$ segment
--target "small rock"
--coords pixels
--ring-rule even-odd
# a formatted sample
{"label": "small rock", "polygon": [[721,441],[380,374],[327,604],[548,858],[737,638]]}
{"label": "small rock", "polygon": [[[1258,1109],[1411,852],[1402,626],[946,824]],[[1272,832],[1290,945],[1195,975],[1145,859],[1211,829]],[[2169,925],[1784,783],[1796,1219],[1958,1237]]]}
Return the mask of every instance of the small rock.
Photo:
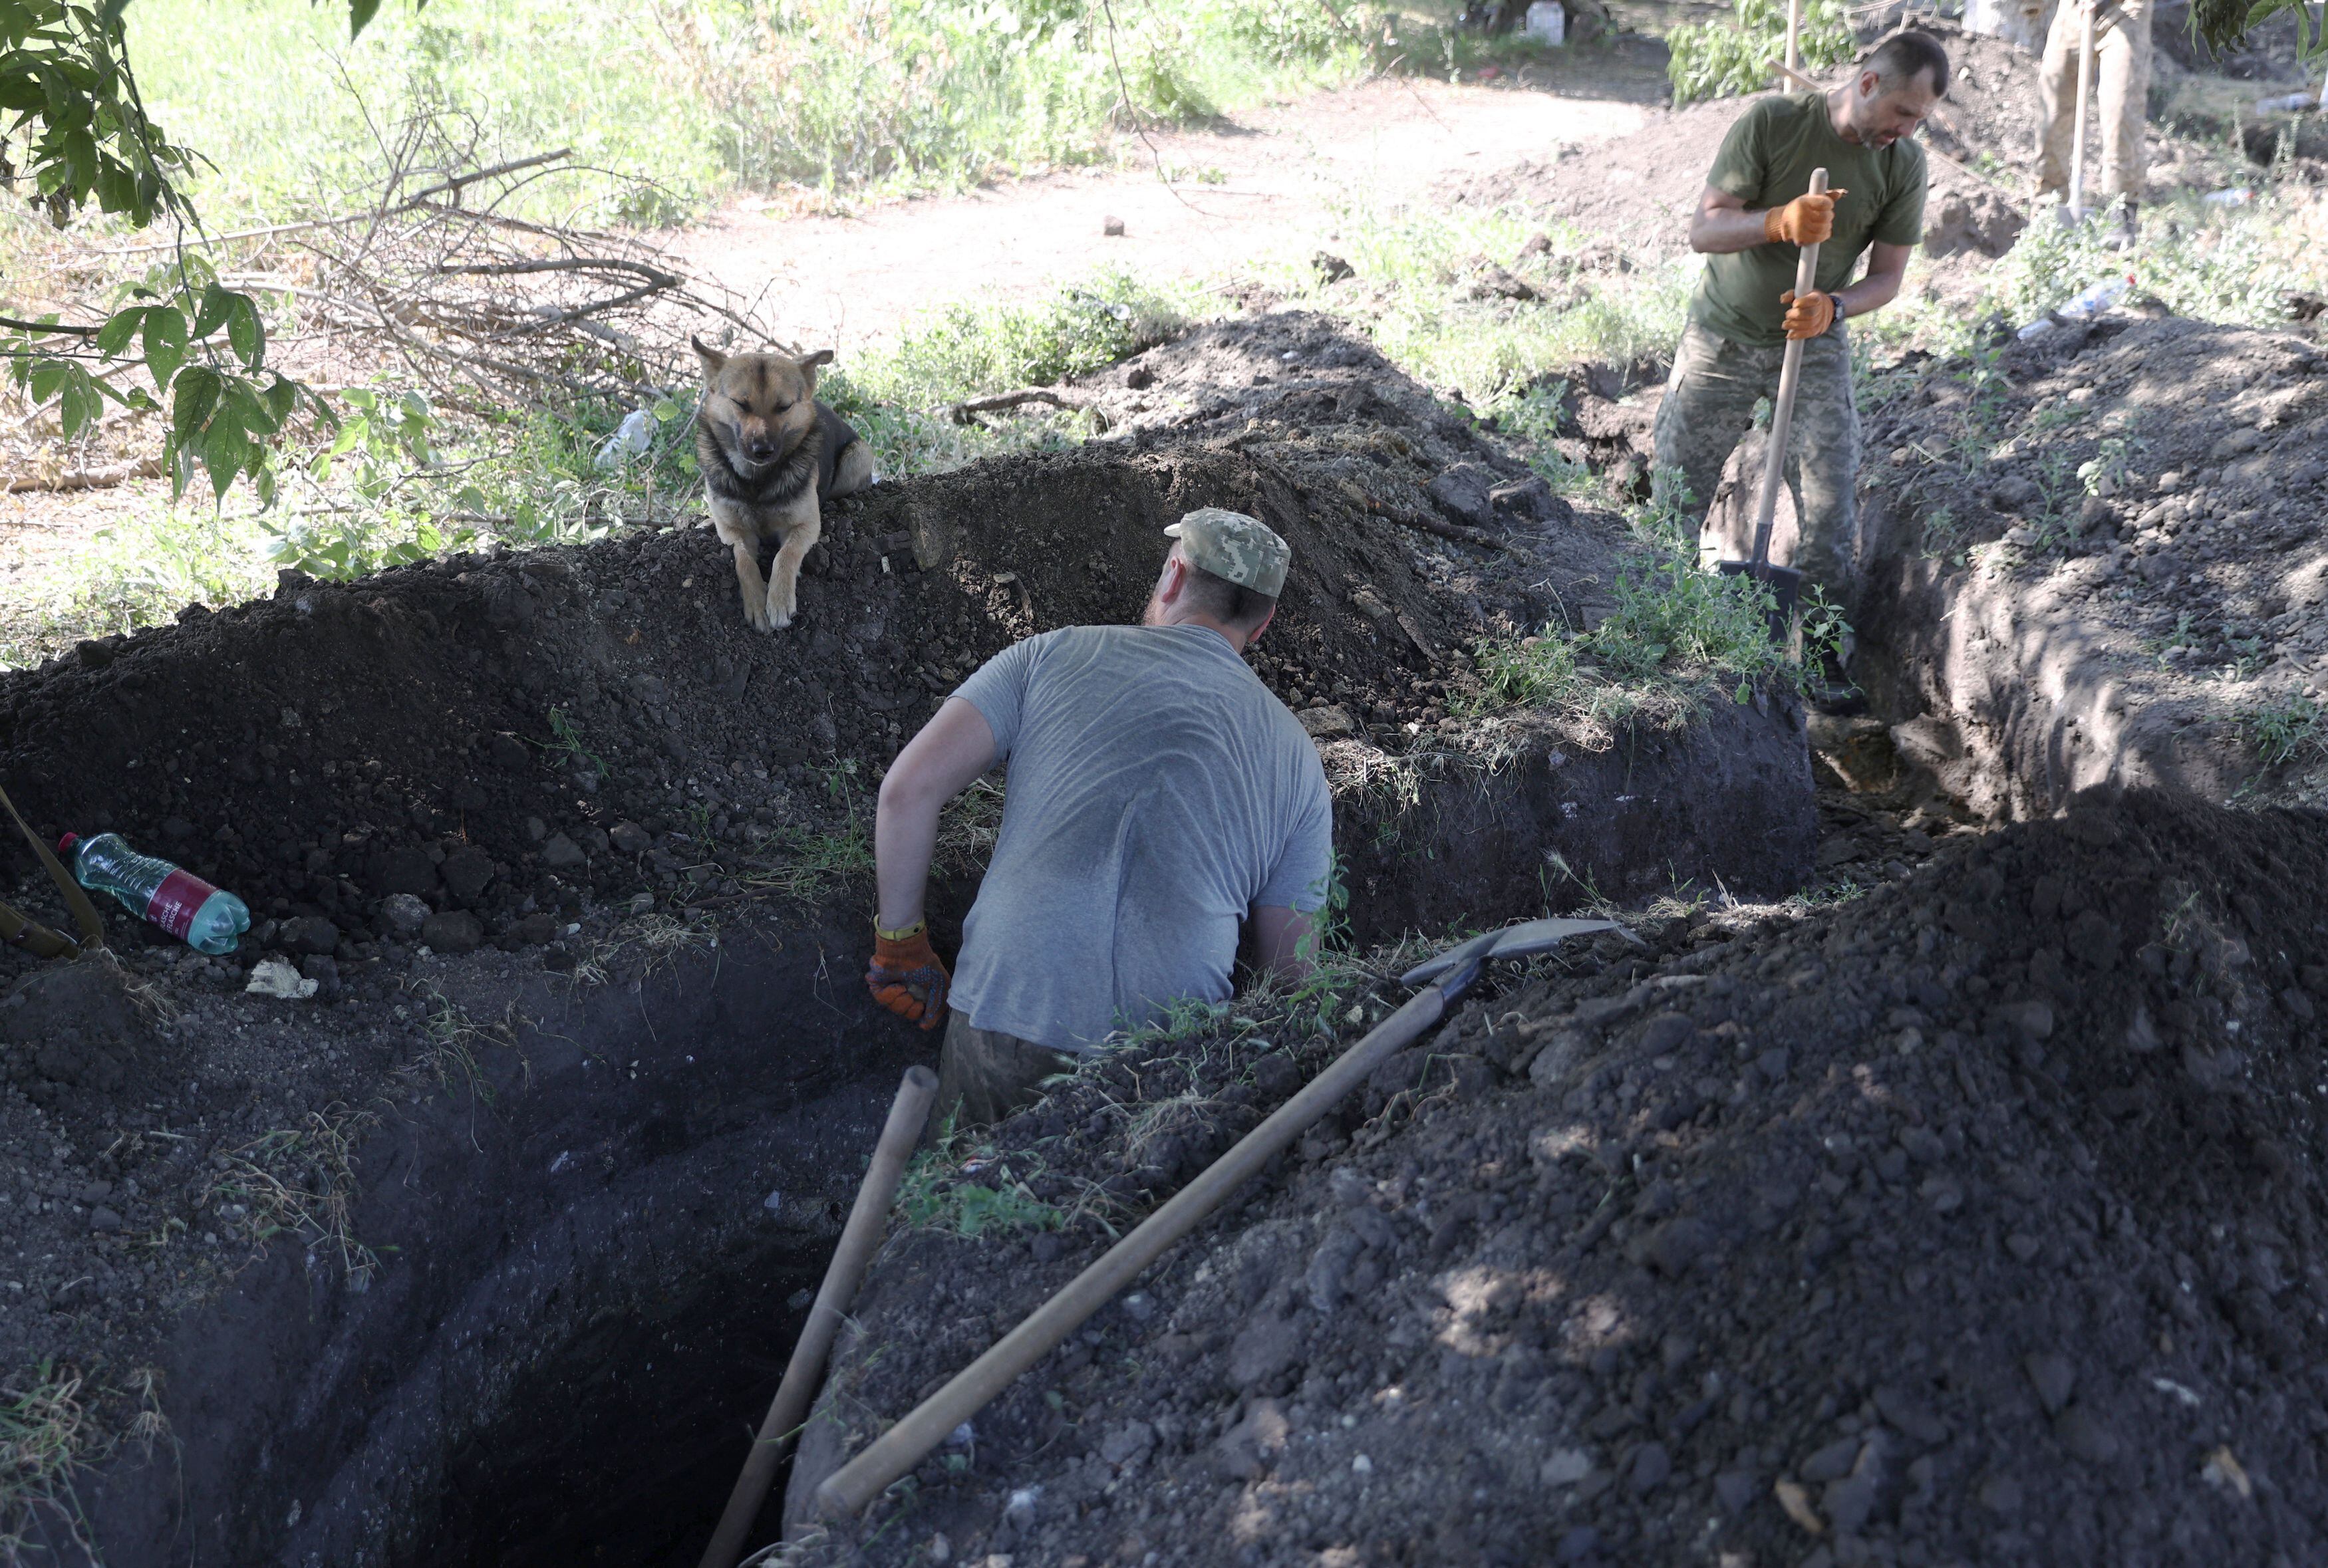
{"label": "small rock", "polygon": [[383,899],[380,908],[380,920],[387,929],[396,936],[408,940],[418,935],[433,913],[424,899],[409,893],[399,893]]}
{"label": "small rock", "polygon": [[1312,266],[1323,281],[1328,285],[1339,282],[1355,276],[1355,268],[1345,258],[1320,249],[1312,258]]}
{"label": "small rock", "polygon": [[587,858],[585,852],[575,840],[562,831],[552,836],[544,843],[541,852],[543,863],[552,869],[564,869],[583,864]]}
{"label": "small rock", "polygon": [[424,925],[420,935],[421,942],[438,953],[458,955],[474,952],[483,942],[484,934],[482,923],[474,914],[457,910],[433,914]]}
{"label": "small rock", "polygon": [[1292,1322],[1272,1316],[1256,1318],[1235,1338],[1230,1347],[1228,1371],[1231,1383],[1240,1389],[1250,1389],[1271,1381],[1300,1364],[1302,1359],[1300,1333]]}
{"label": "small rock", "polygon": [[1944,1441],[1948,1429],[1932,1411],[1905,1390],[1894,1385],[1878,1385],[1873,1395],[1878,1410],[1887,1423],[1917,1442],[1930,1446]]}
{"label": "small rock", "polygon": [[1838,1535],[1856,1535],[1865,1525],[1877,1501],[1878,1479],[1872,1468],[1826,1486],[1822,1497],[1822,1506],[1827,1521]]}
{"label": "small rock", "polygon": [[2004,1003],[1991,1009],[1990,1019],[2031,1040],[2041,1041],[2050,1038],[2055,1027],[2054,1009],[2050,1002],[2041,1000]]}
{"label": "small rock", "polygon": [[1717,1475],[1714,1483],[1717,1499],[1725,1513],[1733,1516],[1743,1513],[1759,1493],[1756,1479],[1751,1472],[1732,1470]]}
{"label": "small rock", "polygon": [[1126,232],[1126,225],[1122,218],[1111,214],[1103,218],[1102,230],[1103,237],[1123,237]]}
{"label": "small rock", "polygon": [[2081,1403],[2063,1410],[2054,1422],[2055,1437],[2070,1454],[2086,1463],[2107,1464],[2117,1458],[2121,1447],[2119,1439],[2103,1421]]}
{"label": "small rock", "polygon": [[1491,495],[1497,484],[1497,476],[1478,464],[1458,464],[1437,475],[1425,487],[1425,492],[1444,511],[1463,522],[1478,528],[1490,527],[1496,521]]}
{"label": "small rock", "polygon": [[2033,1353],[2023,1358],[2023,1370],[2047,1416],[2056,1416],[2067,1406],[2074,1392],[2076,1378],[2075,1368],[2066,1357],[2054,1353]]}
{"label": "small rock", "polygon": [[1643,1053],[1653,1057],[1668,1053],[1689,1038],[1695,1029],[1694,1022],[1688,1015],[1678,1012],[1666,1012],[1653,1017],[1643,1027],[1639,1047]]}
{"label": "small rock", "polygon": [[1649,1234],[1644,1251],[1644,1261],[1669,1278],[1678,1278],[1711,1247],[1713,1238],[1711,1227],[1703,1220],[1688,1216],[1670,1221]]}
{"label": "small rock", "polygon": [[333,955],[309,954],[302,957],[299,965],[300,974],[315,983],[317,996],[328,1000],[338,996],[343,989],[337,961]]}
{"label": "small rock", "polygon": [[1600,1538],[1597,1529],[1589,1525],[1578,1525],[1563,1533],[1555,1551],[1556,1560],[1562,1563],[1582,1563],[1593,1556],[1599,1550]]}
{"label": "small rock", "polygon": [[1977,1498],[1982,1507],[1994,1514],[2007,1516],[2019,1513],[2023,1502],[2023,1494],[2020,1483],[2009,1475],[1996,1474],[1987,1478],[1978,1489]]}
{"label": "small rock", "polygon": [[617,822],[607,834],[612,847],[622,853],[634,856],[646,853],[653,848],[652,835],[637,823],[626,820]]}
{"label": "small rock", "polygon": [[1044,1488],[1038,1485],[1012,1490],[1004,1507],[1004,1520],[1023,1534],[1035,1523],[1037,1507]]}
{"label": "small rock", "polygon": [[1928,1127],[1910,1126],[1902,1129],[1898,1137],[1899,1145],[1909,1157],[1920,1164],[1936,1164],[1946,1157],[1947,1146],[1940,1137]]}
{"label": "small rock", "polygon": [[122,1230],[124,1222],[121,1216],[112,1208],[101,1206],[93,1209],[89,1216],[91,1232],[99,1234],[115,1234]]}
{"label": "small rock", "polygon": [[1837,1480],[1849,1474],[1860,1452],[1862,1442],[1858,1437],[1851,1436],[1831,1442],[1814,1452],[1802,1465],[1800,1474],[1803,1480],[1816,1484]]}
{"label": "small rock", "polygon": [[1961,1184],[1949,1175],[1940,1174],[1928,1178],[1919,1189],[1920,1195],[1936,1214],[1946,1215],[1956,1211],[1964,1205],[1964,1192]]}
{"label": "small rock", "polygon": [[465,845],[450,851],[439,871],[446,887],[455,900],[465,906],[475,905],[493,879],[497,872],[492,856],[477,845]]}
{"label": "small rock", "polygon": [[1346,707],[1336,704],[1304,710],[1295,715],[1304,730],[1314,741],[1348,737],[1356,735],[1360,727]]}
{"label": "small rock", "polygon": [[1673,1470],[1670,1457],[1662,1442],[1651,1441],[1642,1444],[1634,1453],[1629,1470],[1629,1485],[1635,1495],[1646,1494],[1666,1480]]}
{"label": "small rock", "polygon": [[1789,1063],[1789,1054],[1786,1047],[1774,1047],[1760,1053],[1756,1060],[1757,1069],[1766,1080],[1775,1084],[1785,1077]]}
{"label": "small rock", "polygon": [[1103,1435],[1099,1445],[1100,1457],[1111,1465],[1121,1468],[1145,1455],[1155,1444],[1155,1432],[1148,1423],[1135,1420],[1114,1428]]}
{"label": "small rock", "polygon": [[372,879],[376,889],[382,894],[424,895],[435,891],[438,883],[438,867],[427,851],[418,846],[399,845],[382,851],[375,866]]}
{"label": "small rock", "polygon": [[545,822],[539,817],[529,817],[525,823],[525,829],[529,840],[535,843],[541,843],[549,835],[549,830]]}
{"label": "small rock", "polygon": [[534,946],[545,944],[554,939],[559,929],[557,918],[548,912],[537,912],[521,918],[513,925],[512,934],[521,945]]}
{"label": "small rock", "polygon": [[1584,1450],[1570,1448],[1554,1451],[1544,1462],[1540,1470],[1540,1481],[1546,1486],[1571,1486],[1581,1480],[1592,1469],[1591,1456]]}
{"label": "small rock", "polygon": [[277,929],[277,944],[293,953],[327,954],[334,952],[341,939],[340,930],[330,919],[318,915],[296,917],[284,922]]}

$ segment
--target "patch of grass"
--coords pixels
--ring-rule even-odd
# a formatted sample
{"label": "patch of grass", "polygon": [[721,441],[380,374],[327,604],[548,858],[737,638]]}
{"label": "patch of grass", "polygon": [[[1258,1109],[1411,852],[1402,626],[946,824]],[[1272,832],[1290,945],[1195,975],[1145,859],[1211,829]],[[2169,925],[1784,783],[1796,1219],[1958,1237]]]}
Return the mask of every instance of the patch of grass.
{"label": "patch of grass", "polygon": [[[1707,99],[1765,91],[1774,84],[1769,61],[1786,59],[1788,7],[1775,0],[1733,0],[1732,19],[1676,25],[1668,33],[1668,73],[1675,107]],[[1843,0],[1810,0],[1802,9],[1798,41],[1801,67],[1811,75],[1856,59],[1858,48]]]}
{"label": "patch of grass", "polygon": [[[1353,279],[1329,286],[1303,253],[1261,263],[1260,274],[1278,290],[1364,330],[1387,357],[1433,388],[1458,394],[1478,414],[1529,419],[1530,395],[1582,361],[1663,361],[1680,334],[1699,265],[1694,258],[1672,258],[1628,274],[1602,268],[1614,258],[1570,225],[1546,222],[1529,206],[1515,203],[1497,207],[1388,211],[1356,204],[1340,212],[1330,247],[1356,269]],[[1488,265],[1505,270],[1536,292],[1535,300],[1509,300],[1479,286]],[[1538,235],[1546,245],[1521,254]]]}
{"label": "patch of grass", "polygon": [[1484,693],[1475,705],[1481,711],[1516,706],[1555,709],[1604,735],[1629,720],[1671,728],[1691,722],[1716,693],[1743,703],[1764,681],[1806,689],[1822,656],[1836,651],[1848,633],[1840,615],[1813,587],[1803,606],[1800,657],[1769,638],[1769,592],[1751,578],[1708,572],[1699,562],[1695,532],[1671,502],[1660,502],[1634,512],[1635,545],[1618,571],[1614,609],[1598,624],[1582,631],[1554,625],[1517,642],[1484,643],[1476,655]]}
{"label": "patch of grass", "polygon": [[290,1234],[306,1245],[336,1253],[349,1290],[364,1291],[380,1263],[378,1253],[354,1237],[350,1225],[355,1181],[352,1165],[354,1141],[377,1121],[374,1116],[335,1105],[325,1112],[310,1112],[299,1128],[274,1130],[227,1153],[199,1203],[226,1222],[240,1225],[259,1247],[278,1235]]}
{"label": "patch of grass", "polygon": [[2281,766],[2308,756],[2328,757],[2328,709],[2305,693],[2290,693],[2269,704],[2251,709],[2239,720],[2264,766]]}
{"label": "patch of grass", "polygon": [[424,7],[390,4],[352,44],[343,12],[289,0],[249,0],[224,12],[201,0],[143,0],[127,13],[132,56],[158,122],[217,163],[192,192],[215,226],[343,206],[381,162],[378,141],[415,113],[431,109],[472,122],[486,162],[572,146],[581,162],[626,180],[545,179],[528,193],[531,214],[639,223],[671,221],[728,189],[801,185],[828,192],[961,189],[994,176],[1104,159],[1126,89],[1143,119],[1189,120],[1269,95],[1348,79],[1367,63],[1361,36],[1299,0],[1120,0],[1113,9],[1067,0],[659,0],[626,6],[602,0],[434,0]]}
{"label": "patch of grass", "polygon": [[[158,1406],[158,1377],[150,1367],[134,1370],[122,1387],[91,1389],[81,1374],[51,1358],[20,1367],[0,1383],[0,1561],[11,1564],[53,1561],[61,1535],[79,1548],[81,1560],[101,1566],[103,1556],[73,1483],[76,1475],[111,1456],[125,1440],[146,1447],[168,1435],[168,1425]],[[100,1419],[100,1405],[135,1405],[126,1418]]]}

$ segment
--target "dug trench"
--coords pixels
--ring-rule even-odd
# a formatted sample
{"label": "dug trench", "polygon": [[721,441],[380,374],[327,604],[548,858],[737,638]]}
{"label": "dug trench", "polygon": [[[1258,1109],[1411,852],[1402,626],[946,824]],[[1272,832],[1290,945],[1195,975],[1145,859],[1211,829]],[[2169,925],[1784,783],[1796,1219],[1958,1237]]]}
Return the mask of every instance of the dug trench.
{"label": "dug trench", "polygon": [[[873,784],[903,739],[977,662],[1036,629],[1135,615],[1180,511],[1212,502],[1258,512],[1293,543],[1294,577],[1254,667],[1317,735],[1334,784],[1355,940],[1502,920],[1599,892],[1636,901],[1698,884],[1775,897],[1807,878],[1817,831],[1797,710],[1783,690],[1661,725],[1484,710],[1468,648],[1608,605],[1624,525],[1558,501],[1513,456],[1322,321],[1281,314],[1206,330],[1145,356],[1158,394],[1237,362],[1267,367],[1230,400],[1173,400],[1089,447],[891,485],[831,510],[798,626],[769,638],[744,627],[726,555],[699,527],[503,559],[462,557],[336,586],[286,576],[274,598],[105,641],[0,683],[0,777],[39,832],[112,828],[244,895],[258,922],[240,953],[209,960],[117,917],[112,957],[40,969],[11,953],[0,1110],[0,1346],[19,1394],[76,1392],[89,1406],[91,1469],[18,1490],[19,1528],[106,1563],[689,1562],[701,1546],[902,1065],[931,1056],[933,1041],[871,1009],[859,983]],[[937,927],[952,945],[1000,794],[982,788],[948,822]],[[14,899],[49,911],[55,900],[20,852]],[[267,958],[310,995],[249,991]]]}

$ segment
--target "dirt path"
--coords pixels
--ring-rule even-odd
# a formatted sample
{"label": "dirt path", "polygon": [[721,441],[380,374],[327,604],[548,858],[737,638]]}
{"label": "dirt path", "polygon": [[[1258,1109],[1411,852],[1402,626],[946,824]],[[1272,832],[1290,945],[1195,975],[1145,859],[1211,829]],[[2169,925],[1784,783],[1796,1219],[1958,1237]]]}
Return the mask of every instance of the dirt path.
{"label": "dirt path", "polygon": [[[1592,146],[1639,131],[1664,84],[1642,42],[1627,40],[1618,48],[1483,84],[1382,80],[1258,110],[1204,131],[1125,137],[1120,166],[1025,180],[957,197],[896,202],[849,216],[787,217],[754,200],[734,202],[687,239],[681,250],[695,265],[745,292],[769,291],[772,315],[800,343],[849,351],[894,333],[918,312],[960,298],[1024,298],[1106,266],[1160,276],[1201,277],[1224,273],[1260,254],[1304,242],[1330,223],[1337,205],[1354,200],[1389,204],[1419,198],[1449,181],[1547,159],[1563,144]],[[1122,221],[1120,237],[1103,232],[1108,218]]]}

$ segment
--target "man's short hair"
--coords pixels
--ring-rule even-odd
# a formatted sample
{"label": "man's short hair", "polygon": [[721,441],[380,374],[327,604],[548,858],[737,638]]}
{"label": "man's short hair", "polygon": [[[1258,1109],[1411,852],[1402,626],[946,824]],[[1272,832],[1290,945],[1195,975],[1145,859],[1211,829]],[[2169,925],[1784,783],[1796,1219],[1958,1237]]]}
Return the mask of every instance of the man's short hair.
{"label": "man's short hair", "polygon": [[1913,81],[1918,76],[1929,72],[1936,96],[1946,96],[1949,79],[1949,62],[1944,48],[1932,34],[1915,29],[1902,29],[1882,41],[1868,57],[1863,69],[1877,74],[1881,91],[1892,91]]}
{"label": "man's short hair", "polygon": [[1181,557],[1187,574],[1183,592],[1189,606],[1223,624],[1244,630],[1259,625],[1278,604],[1275,596],[1264,595],[1187,562]]}

